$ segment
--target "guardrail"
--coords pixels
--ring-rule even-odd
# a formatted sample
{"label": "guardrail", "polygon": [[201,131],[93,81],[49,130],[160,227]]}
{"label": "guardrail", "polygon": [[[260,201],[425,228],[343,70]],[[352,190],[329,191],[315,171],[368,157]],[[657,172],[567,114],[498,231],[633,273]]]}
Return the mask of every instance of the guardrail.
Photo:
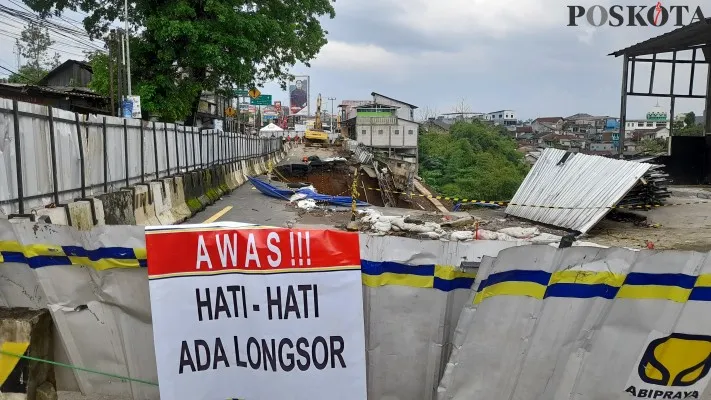
{"label": "guardrail", "polygon": [[178,124],[80,114],[45,106],[0,98],[0,211],[8,215],[25,215],[34,209],[110,192],[139,183],[214,166],[252,159],[281,151],[282,138],[266,138],[185,126]]}

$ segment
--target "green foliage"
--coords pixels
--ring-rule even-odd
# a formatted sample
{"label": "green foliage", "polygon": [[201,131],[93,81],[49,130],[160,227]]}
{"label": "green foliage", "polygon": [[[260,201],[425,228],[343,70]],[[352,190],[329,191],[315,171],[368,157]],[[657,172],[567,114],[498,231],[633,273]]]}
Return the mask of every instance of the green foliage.
{"label": "green foliage", "polygon": [[[138,0],[130,3],[129,22],[134,33],[130,41],[133,91],[142,96],[142,107],[148,111],[160,114],[163,119],[181,119],[197,108],[199,96],[202,90],[219,92],[233,86],[244,86],[276,80],[284,87],[290,77],[289,68],[299,62],[307,65],[327,42],[318,17],[335,15],[330,0],[302,0],[255,2],[227,0]],[[109,29],[109,24],[122,17],[123,0],[92,1],[80,0],[23,0],[26,4],[41,15],[60,14],[67,10],[80,10],[88,15],[83,22],[89,34],[95,37],[104,37]]]}
{"label": "green foliage", "polygon": [[11,74],[8,79],[8,82],[12,83],[31,84],[35,84],[45,76],[49,72],[43,68],[36,68],[32,66],[28,65],[22,65],[16,73]]}
{"label": "green foliage", "polygon": [[659,154],[666,153],[667,149],[667,144],[665,139],[648,139],[640,141],[642,152],[645,154],[654,155]]}
{"label": "green foliage", "polygon": [[511,198],[524,178],[528,170],[514,140],[501,134],[497,128],[476,121],[472,123],[459,122],[452,126],[449,134],[427,133],[419,137],[420,161],[420,175],[424,178],[425,182],[444,195],[471,199],[494,200],[505,200]]}
{"label": "green foliage", "polygon": [[[675,121],[672,123],[673,129],[672,134],[675,136],[704,136],[704,126],[696,124],[695,120],[695,116],[693,116],[693,123],[687,125],[686,120],[688,118],[688,114],[684,121]],[[693,115],[693,111],[691,114]]]}
{"label": "green foliage", "polygon": [[[87,62],[92,66],[92,78],[88,85],[88,87],[97,93],[107,97],[110,97],[110,91],[109,70],[108,65],[109,59],[108,54],[98,51],[87,54]],[[115,74],[114,77],[113,88],[117,86]]]}
{"label": "green foliage", "polygon": [[696,117],[694,112],[692,111],[690,112],[689,112],[685,115],[684,122],[687,126],[692,126],[696,125]]}

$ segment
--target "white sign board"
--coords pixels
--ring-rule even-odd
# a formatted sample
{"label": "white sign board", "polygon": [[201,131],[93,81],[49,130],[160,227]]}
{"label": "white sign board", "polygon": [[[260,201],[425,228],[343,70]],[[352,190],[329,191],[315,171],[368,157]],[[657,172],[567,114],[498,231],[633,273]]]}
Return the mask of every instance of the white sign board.
{"label": "white sign board", "polygon": [[131,101],[132,103],[132,118],[136,118],[138,119],[142,118],[140,96],[126,96],[127,100]]}
{"label": "white sign board", "polygon": [[154,336],[161,398],[174,400],[223,399],[268,400],[282,399],[299,400],[366,400],[365,349],[362,291],[358,234],[325,230],[294,230],[233,223],[145,228]]}

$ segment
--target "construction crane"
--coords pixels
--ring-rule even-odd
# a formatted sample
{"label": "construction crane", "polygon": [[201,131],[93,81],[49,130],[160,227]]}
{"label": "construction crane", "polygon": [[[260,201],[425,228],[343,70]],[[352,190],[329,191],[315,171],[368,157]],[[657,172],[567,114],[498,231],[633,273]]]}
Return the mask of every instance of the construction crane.
{"label": "construction crane", "polygon": [[329,143],[328,138],[328,133],[323,130],[323,125],[321,119],[321,109],[322,101],[320,93],[317,98],[316,116],[312,126],[308,126],[304,135],[305,143],[306,146],[309,147],[316,145],[317,146],[327,147]]}

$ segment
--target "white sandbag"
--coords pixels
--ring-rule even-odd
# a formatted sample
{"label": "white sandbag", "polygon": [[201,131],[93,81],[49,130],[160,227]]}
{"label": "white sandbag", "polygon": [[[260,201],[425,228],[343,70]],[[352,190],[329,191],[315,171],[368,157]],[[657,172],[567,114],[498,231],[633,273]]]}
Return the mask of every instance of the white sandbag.
{"label": "white sandbag", "polygon": [[420,237],[430,239],[436,240],[441,238],[441,235],[435,232],[424,232],[419,234]]}
{"label": "white sandbag", "polygon": [[303,200],[299,200],[297,203],[297,208],[307,210],[311,210],[318,207],[314,199],[305,199]]}
{"label": "white sandbag", "polygon": [[517,227],[512,227],[508,228],[503,228],[497,232],[502,233],[515,238],[522,239],[526,239],[531,238],[540,234],[539,228],[533,227],[529,228]]}
{"label": "white sandbag", "polygon": [[373,224],[373,229],[379,232],[385,233],[390,231],[392,227],[391,223],[387,221],[378,221]]}
{"label": "white sandbag", "polygon": [[474,232],[468,231],[454,231],[456,232],[452,232],[450,236],[450,240],[455,241],[463,241],[472,240],[474,237]]}
{"label": "white sandbag", "polygon": [[531,242],[535,244],[542,244],[557,243],[561,241],[562,237],[560,236],[547,233],[541,233],[541,234],[537,236],[530,239]]}
{"label": "white sandbag", "polygon": [[495,232],[483,229],[479,229],[477,232],[477,239],[480,240],[498,240],[499,235],[498,232]]}

